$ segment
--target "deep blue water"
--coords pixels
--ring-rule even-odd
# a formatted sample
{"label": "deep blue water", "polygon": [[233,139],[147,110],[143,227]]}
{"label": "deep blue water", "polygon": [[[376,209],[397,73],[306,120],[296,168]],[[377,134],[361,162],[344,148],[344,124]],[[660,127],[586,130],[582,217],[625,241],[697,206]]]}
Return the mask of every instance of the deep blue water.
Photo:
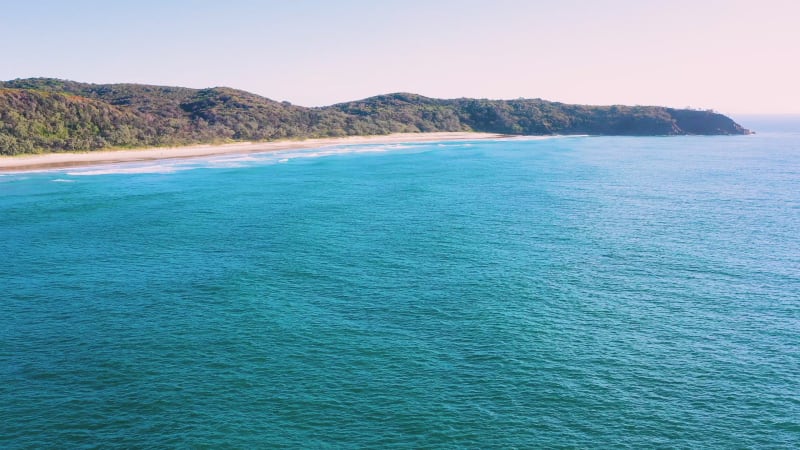
{"label": "deep blue water", "polygon": [[348,147],[196,161],[151,163],[0,176],[0,448],[83,447],[115,448],[192,447],[221,448],[457,447],[466,448],[597,447],[787,448],[800,446],[800,134],[784,131],[745,137],[616,138],[593,137]]}

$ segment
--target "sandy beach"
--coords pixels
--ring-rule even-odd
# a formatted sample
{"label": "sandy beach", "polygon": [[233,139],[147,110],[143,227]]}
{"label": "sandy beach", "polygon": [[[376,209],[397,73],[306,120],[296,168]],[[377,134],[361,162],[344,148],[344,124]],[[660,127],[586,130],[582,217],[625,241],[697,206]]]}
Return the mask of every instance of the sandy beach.
{"label": "sandy beach", "polygon": [[0,156],[0,172],[11,172],[43,170],[93,165],[168,159],[203,157],[221,155],[257,153],[292,149],[313,148],[334,145],[379,144],[486,139],[505,137],[503,135],[488,133],[462,132],[441,132],[439,133],[400,133],[376,136],[358,136],[265,142],[250,142],[216,145],[200,145],[124,150],[109,150],[75,153],[56,153],[15,156]]}

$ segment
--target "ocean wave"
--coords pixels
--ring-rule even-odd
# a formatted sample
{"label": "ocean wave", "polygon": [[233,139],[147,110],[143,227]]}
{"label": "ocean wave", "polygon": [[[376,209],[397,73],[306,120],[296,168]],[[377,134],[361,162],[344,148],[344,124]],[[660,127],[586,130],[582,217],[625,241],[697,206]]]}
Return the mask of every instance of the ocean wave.
{"label": "ocean wave", "polygon": [[537,141],[557,139],[574,138],[578,138],[589,137],[592,135],[584,134],[576,134],[572,135],[551,135],[529,136],[516,136],[498,139],[498,140],[509,141],[507,140],[518,141]]}
{"label": "ocean wave", "polygon": [[[390,143],[392,144],[349,144],[325,146],[303,149],[291,149],[272,151],[260,153],[234,154],[162,160],[155,162],[127,162],[80,168],[58,169],[49,170],[59,173],[64,173],[70,176],[91,176],[125,174],[170,174],[182,171],[198,169],[226,169],[286,163],[294,159],[316,158],[354,154],[379,153],[395,151],[406,151],[418,149],[431,148],[436,144],[418,144]],[[461,143],[456,145],[470,145]]]}
{"label": "ocean wave", "polygon": [[180,170],[177,164],[163,163],[165,164],[156,164],[141,166],[131,166],[126,164],[122,164],[110,166],[106,166],[85,170],[74,170],[66,172],[67,175],[74,176],[92,176],[118,174],[149,174],[162,173],[164,174],[173,173]]}
{"label": "ocean wave", "polygon": [[[341,145],[324,147],[295,151],[289,157],[298,158],[310,158],[350,154],[373,153],[379,153],[391,151],[404,150],[412,149],[422,147],[421,145],[395,144],[372,145],[366,144],[360,145]],[[281,152],[284,157],[288,155],[285,153]]]}

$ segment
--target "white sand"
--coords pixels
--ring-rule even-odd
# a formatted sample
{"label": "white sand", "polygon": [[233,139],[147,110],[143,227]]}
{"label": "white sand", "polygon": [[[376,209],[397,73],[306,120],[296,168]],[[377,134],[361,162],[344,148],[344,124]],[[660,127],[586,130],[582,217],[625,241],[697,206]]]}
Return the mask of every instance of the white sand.
{"label": "white sand", "polygon": [[256,153],[290,149],[311,148],[348,144],[381,144],[415,142],[428,142],[454,140],[469,140],[499,138],[504,136],[499,134],[467,132],[441,132],[439,133],[401,133],[377,136],[356,136],[337,138],[310,139],[293,141],[253,142],[217,145],[201,145],[128,150],[97,151],[77,153],[53,153],[37,155],[9,156],[0,156],[0,171],[28,171],[114,163],[211,156],[218,155]]}

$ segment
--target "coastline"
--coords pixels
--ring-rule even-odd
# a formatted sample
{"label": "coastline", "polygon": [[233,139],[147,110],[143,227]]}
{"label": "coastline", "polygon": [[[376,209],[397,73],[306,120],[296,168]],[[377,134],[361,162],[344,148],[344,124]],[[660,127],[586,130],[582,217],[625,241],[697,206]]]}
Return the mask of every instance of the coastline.
{"label": "coastline", "polygon": [[287,140],[264,142],[249,142],[215,145],[208,144],[172,147],[114,150],[105,150],[77,153],[55,153],[14,156],[0,156],[0,172],[18,172],[47,170],[95,165],[175,159],[186,159],[211,156],[270,152],[283,150],[313,148],[336,145],[382,144],[487,139],[507,137],[501,134],[473,132],[435,132],[433,133],[397,133],[385,135],[320,138],[301,140]]}

